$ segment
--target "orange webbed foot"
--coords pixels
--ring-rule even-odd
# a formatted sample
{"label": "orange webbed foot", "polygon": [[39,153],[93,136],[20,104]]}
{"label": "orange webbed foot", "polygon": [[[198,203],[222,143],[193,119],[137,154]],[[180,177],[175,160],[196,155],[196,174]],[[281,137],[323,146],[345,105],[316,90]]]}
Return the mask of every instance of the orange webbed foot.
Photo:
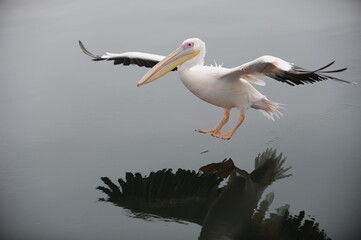
{"label": "orange webbed foot", "polygon": [[210,130],[206,131],[204,130],[196,129],[195,131],[199,133],[209,134],[213,135],[214,134],[220,134],[220,131],[215,129]]}
{"label": "orange webbed foot", "polygon": [[226,134],[217,133],[219,134],[211,134],[211,136],[222,139],[223,140],[230,140],[232,136],[232,134],[224,133]]}

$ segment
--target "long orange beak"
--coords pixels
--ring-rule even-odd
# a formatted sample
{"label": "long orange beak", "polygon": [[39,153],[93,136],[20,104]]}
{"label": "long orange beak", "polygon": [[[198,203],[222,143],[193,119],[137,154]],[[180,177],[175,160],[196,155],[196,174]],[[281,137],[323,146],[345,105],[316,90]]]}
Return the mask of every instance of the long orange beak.
{"label": "long orange beak", "polygon": [[195,56],[199,53],[199,51],[195,51],[192,49],[186,49],[182,46],[169,55],[164,59],[157,64],[144,75],[141,80],[137,83],[137,87],[141,87],[139,86],[152,82],[161,77],[183,63],[187,61]]}

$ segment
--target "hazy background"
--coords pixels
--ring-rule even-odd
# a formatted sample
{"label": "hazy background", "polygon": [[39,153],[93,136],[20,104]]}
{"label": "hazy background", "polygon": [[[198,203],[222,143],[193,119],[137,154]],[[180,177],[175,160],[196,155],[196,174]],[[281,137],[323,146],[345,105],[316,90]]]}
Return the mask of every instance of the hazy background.
{"label": "hazy background", "polygon": [[[248,111],[245,122],[229,142],[194,133],[194,129],[211,129],[222,117],[222,110],[203,102],[192,95],[182,84],[175,73],[171,73],[153,83],[137,89],[134,84],[147,72],[146,68],[116,66],[106,62],[93,62],[80,51],[77,41],[82,40],[87,48],[96,53],[134,51],[141,51],[166,55],[179,46],[188,37],[200,37],[207,45],[206,63],[211,64],[214,59],[225,66],[233,67],[266,54],[277,56],[309,69],[315,69],[337,59],[335,68],[349,67],[347,71],[335,76],[360,83],[361,69],[361,3],[355,0],[331,1],[144,1],[76,1],[40,0],[24,1],[0,1],[0,215],[0,238],[5,239],[196,239],[200,231],[199,225],[156,221],[150,222],[128,217],[125,211],[110,204],[98,203],[96,198],[104,196],[94,188],[101,184],[100,177],[105,176],[115,179],[125,176],[126,171],[147,173],[164,168],[198,169],[202,165],[231,157],[239,168],[253,170],[254,157],[268,147],[276,148],[288,158],[285,166],[292,166],[293,177],[277,182],[272,188],[276,195],[273,208],[289,203],[291,213],[297,214],[301,209],[314,218],[332,239],[352,239],[360,231],[361,197],[360,178],[361,158],[361,86],[342,84],[330,81],[312,85],[293,87],[268,79],[266,87],[256,87],[271,100],[287,104],[283,117],[273,123],[254,110]],[[234,112],[232,121],[225,129],[234,123],[238,113]],[[205,155],[199,153],[209,149]]]}

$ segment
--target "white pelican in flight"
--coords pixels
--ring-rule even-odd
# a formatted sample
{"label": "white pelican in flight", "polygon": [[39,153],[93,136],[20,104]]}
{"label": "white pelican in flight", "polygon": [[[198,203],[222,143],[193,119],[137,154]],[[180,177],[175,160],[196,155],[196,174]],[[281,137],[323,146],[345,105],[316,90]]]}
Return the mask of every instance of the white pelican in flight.
{"label": "white pelican in flight", "polygon": [[[197,132],[209,134],[214,137],[227,140],[231,138],[234,133],[244,120],[246,109],[251,108],[261,110],[264,115],[273,120],[275,116],[279,117],[282,114],[279,112],[280,104],[270,101],[251,85],[254,84],[265,86],[265,82],[254,77],[256,76],[265,76],[293,86],[308,83],[312,83],[329,79],[341,82],[352,83],[335,77],[324,74],[339,72],[346,70],[346,68],[328,71],[323,70],[335,62],[332,62],[323,67],[313,71],[309,71],[273,56],[263,56],[234,68],[226,68],[219,66],[204,66],[204,59],[206,52],[205,43],[201,40],[197,38],[191,38],[186,40],[173,52],[167,57],[159,55],[137,52],[128,52],[119,54],[109,53],[102,55],[95,55],[88,51],[79,40],[79,44],[83,52],[95,61],[107,60],[108,61],[114,61],[115,65],[122,64],[127,66],[133,64],[146,67],[151,68],[141,79],[137,84],[138,87],[151,82],[161,77],[171,71],[178,71],[179,76],[184,85],[195,95],[199,98],[209,103],[224,109],[224,115],[220,122],[211,130],[206,131],[202,130],[196,130]],[[229,121],[230,111],[233,108],[238,109],[239,113],[238,119],[234,126],[227,132],[221,134],[221,129]]]}

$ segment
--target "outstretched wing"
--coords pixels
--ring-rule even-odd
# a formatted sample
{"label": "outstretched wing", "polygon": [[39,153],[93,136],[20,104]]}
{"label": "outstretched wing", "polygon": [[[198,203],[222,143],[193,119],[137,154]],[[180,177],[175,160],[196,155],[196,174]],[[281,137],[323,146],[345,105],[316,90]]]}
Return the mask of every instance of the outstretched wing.
{"label": "outstretched wing", "polygon": [[[79,45],[82,51],[87,55],[91,57],[93,61],[114,61],[114,65],[119,65],[121,64],[125,66],[132,65],[145,66],[143,67],[151,68],[154,66],[163,59],[165,58],[165,56],[153,54],[137,52],[114,53],[106,53],[103,55],[96,55],[92,53],[86,49],[81,41],[79,39]],[[177,70],[177,68],[176,67],[173,71]]]}
{"label": "outstretched wing", "polygon": [[153,172],[148,176],[143,176],[138,173],[126,173],[126,180],[120,179],[118,181],[119,185],[112,182],[108,177],[100,178],[106,186],[100,186],[96,188],[105,193],[108,197],[99,199],[101,201],[111,202],[118,206],[129,209],[134,216],[145,219],[154,217],[178,221],[186,221],[195,223],[202,225],[204,219],[212,203],[221,191],[219,185],[222,179],[218,178],[213,174],[205,176],[190,170],[179,169],[174,174],[171,169],[165,169]]}
{"label": "outstretched wing", "polygon": [[252,61],[232,69],[222,77],[225,78],[241,78],[253,83],[261,85],[265,85],[265,83],[261,80],[254,78],[254,76],[266,76],[274,79],[278,81],[286,83],[293,86],[308,83],[314,83],[320,81],[332,79],[333,80],[346,83],[353,83],[348,81],[344,80],[331,76],[325,74],[345,71],[348,68],[344,68],[335,70],[329,70],[325,71],[325,69],[332,65],[334,61],[319,69],[311,71],[305,69],[294,65],[279,58],[271,56],[262,56]]}

